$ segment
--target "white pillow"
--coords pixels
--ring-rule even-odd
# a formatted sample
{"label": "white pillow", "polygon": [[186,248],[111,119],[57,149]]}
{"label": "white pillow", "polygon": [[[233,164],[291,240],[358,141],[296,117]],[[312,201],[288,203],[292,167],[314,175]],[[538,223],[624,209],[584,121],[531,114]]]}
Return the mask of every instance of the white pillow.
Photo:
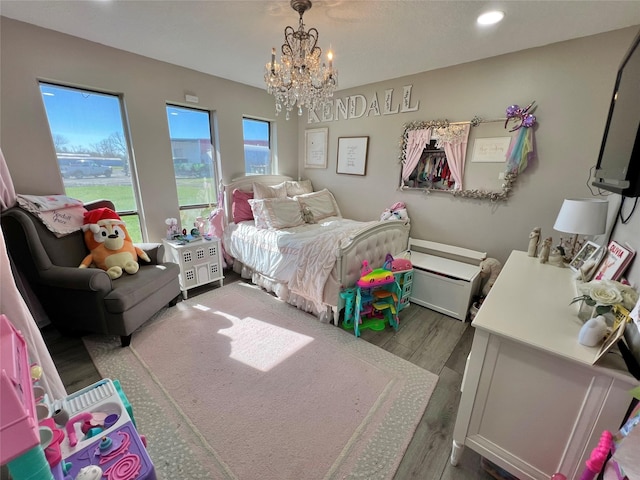
{"label": "white pillow", "polygon": [[341,216],[339,208],[332,193],[326,189],[316,192],[300,195],[293,197],[300,203],[301,207],[308,207],[313,214],[314,221],[317,221],[330,216]]}
{"label": "white pillow", "polygon": [[280,229],[293,227],[305,224],[302,214],[300,205],[295,199],[287,198],[268,198],[270,199],[252,200],[248,201],[252,205],[252,209],[256,223],[256,227],[261,228]]}
{"label": "white pillow", "polygon": [[254,199],[259,200],[259,199],[274,198],[285,198],[287,194],[285,182],[283,182],[277,185],[269,186],[258,183],[253,183]]}
{"label": "white pillow", "polygon": [[294,181],[285,181],[286,192],[287,196],[292,197],[303,194],[312,193],[313,191],[311,180],[307,179],[308,180]]}

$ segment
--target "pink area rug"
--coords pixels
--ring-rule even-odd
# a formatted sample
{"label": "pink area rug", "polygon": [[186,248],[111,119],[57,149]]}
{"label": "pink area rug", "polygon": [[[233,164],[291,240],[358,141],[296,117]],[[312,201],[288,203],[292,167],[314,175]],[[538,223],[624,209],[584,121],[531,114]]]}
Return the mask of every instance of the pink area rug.
{"label": "pink area rug", "polygon": [[119,379],[132,405],[139,431],[147,437],[149,451],[160,479],[340,479],[345,478],[392,479],[438,380],[434,375],[336,327],[319,323],[316,318],[292,307],[248,284],[237,283],[193,297],[162,313],[133,335],[131,348],[120,348],[118,338],[86,337],[84,341],[99,372],[106,378]]}

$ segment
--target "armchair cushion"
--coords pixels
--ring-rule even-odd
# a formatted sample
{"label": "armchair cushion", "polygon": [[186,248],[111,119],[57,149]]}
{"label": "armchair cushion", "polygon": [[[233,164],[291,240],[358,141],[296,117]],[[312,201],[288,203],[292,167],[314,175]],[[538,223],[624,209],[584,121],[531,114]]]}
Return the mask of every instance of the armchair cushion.
{"label": "armchair cushion", "polygon": [[160,289],[173,280],[179,272],[176,264],[171,264],[171,268],[166,265],[154,265],[142,266],[135,275],[124,275],[112,282],[118,287],[114,288],[104,296],[104,301],[105,305],[108,311],[115,314],[124,312],[142,302],[156,291]]}

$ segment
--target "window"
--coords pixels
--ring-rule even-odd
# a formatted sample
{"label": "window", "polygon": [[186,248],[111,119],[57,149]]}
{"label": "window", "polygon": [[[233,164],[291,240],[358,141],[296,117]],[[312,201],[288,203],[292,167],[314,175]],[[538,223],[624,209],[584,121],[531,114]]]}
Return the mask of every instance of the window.
{"label": "window", "polygon": [[244,142],[245,174],[271,174],[273,170],[272,166],[270,122],[256,119],[243,118],[243,134]]}
{"label": "window", "polygon": [[125,131],[122,99],[118,95],[109,94],[40,82],[40,89],[57,157],[58,165],[64,186],[66,195],[87,202],[99,199],[108,199],[113,202],[118,213],[127,225],[127,229],[134,242],[143,242],[143,235],[138,212],[138,203],[131,176],[129,143]]}
{"label": "window", "polygon": [[167,112],[175,176],[179,202],[181,227],[189,232],[194,227],[198,217],[206,220],[217,201],[217,175],[213,155],[210,112],[196,109],[167,105]]}

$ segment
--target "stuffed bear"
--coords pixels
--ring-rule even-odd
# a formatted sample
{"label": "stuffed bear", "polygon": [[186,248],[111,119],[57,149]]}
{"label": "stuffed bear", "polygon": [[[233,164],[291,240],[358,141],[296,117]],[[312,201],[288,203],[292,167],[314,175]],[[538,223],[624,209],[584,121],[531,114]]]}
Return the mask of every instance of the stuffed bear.
{"label": "stuffed bear", "polygon": [[486,297],[491,289],[497,278],[502,268],[502,264],[498,260],[494,258],[485,258],[480,264],[480,276],[483,278],[487,278],[482,288],[482,296]]}
{"label": "stuffed bear", "polygon": [[90,251],[81,263],[79,268],[86,268],[93,265],[106,271],[111,279],[118,279],[124,271],[130,274],[134,274],[139,270],[138,257],[149,263],[150,259],[144,251],[134,245],[123,222],[116,212],[108,208],[101,208],[85,212],[83,228],[85,243]]}

